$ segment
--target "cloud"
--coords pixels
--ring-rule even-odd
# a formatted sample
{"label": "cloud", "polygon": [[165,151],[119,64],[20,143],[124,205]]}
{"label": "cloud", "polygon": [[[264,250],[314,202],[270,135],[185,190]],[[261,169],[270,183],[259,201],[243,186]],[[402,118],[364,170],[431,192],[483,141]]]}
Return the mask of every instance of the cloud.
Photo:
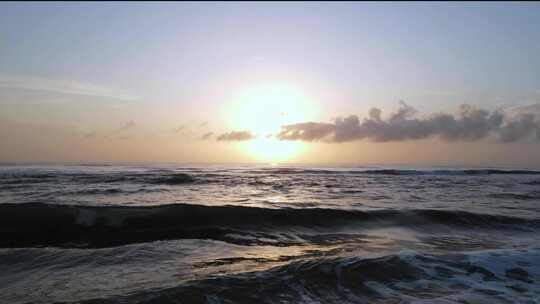
{"label": "cloud", "polygon": [[171,130],[173,133],[177,133],[185,129],[185,126],[183,125],[178,126],[180,127],[174,128]]}
{"label": "cloud", "polygon": [[60,80],[53,80],[40,78],[0,75],[0,88],[11,88],[27,90],[45,91],[59,93],[80,95],[111,98],[116,99],[129,101],[139,99],[138,97],[129,94],[121,91],[93,84],[74,81]]}
{"label": "cloud", "polygon": [[220,134],[216,139],[219,141],[244,141],[253,139],[255,137],[251,132],[247,131],[231,131],[231,132]]}
{"label": "cloud", "polygon": [[119,131],[124,131],[134,128],[136,125],[137,124],[133,121],[129,121],[124,124],[124,125],[117,129]]}
{"label": "cloud", "polygon": [[540,139],[540,124],[535,115],[530,113],[521,114],[515,119],[508,122],[504,127],[499,130],[499,134],[500,138],[503,142],[511,142],[528,136],[531,132],[535,132],[538,139]]}
{"label": "cloud", "polygon": [[307,122],[282,126],[282,130],[276,137],[282,140],[321,141],[326,142],[344,142],[367,139],[377,142],[399,141],[421,139],[435,136],[447,141],[474,141],[483,139],[493,134],[497,136],[501,142],[513,142],[535,134],[540,140],[540,116],[530,113],[522,113],[511,117],[500,111],[489,111],[476,108],[466,104],[461,106],[457,115],[442,113],[434,114],[425,118],[415,118],[417,110],[401,101],[400,108],[386,119],[382,119],[382,110],[373,107],[369,112],[369,116],[361,121],[357,115],[351,115],[344,118],[340,117],[336,118],[333,123]]}
{"label": "cloud", "polygon": [[505,115],[506,114],[510,116],[516,116],[524,114],[532,114],[540,116],[540,103],[528,103],[528,104],[512,106],[504,108]]}
{"label": "cloud", "polygon": [[214,134],[213,132],[208,132],[204,134],[199,138],[202,140],[206,140],[211,138]]}
{"label": "cloud", "polygon": [[205,121],[201,123],[200,122],[199,127],[206,127],[208,125],[208,121]]}

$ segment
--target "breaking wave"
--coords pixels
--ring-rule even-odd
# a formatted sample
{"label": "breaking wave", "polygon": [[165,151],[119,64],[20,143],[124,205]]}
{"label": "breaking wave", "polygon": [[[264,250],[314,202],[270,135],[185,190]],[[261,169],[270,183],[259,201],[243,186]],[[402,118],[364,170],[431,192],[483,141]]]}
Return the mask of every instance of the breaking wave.
{"label": "breaking wave", "polygon": [[420,301],[427,303],[456,303],[483,302],[496,296],[503,303],[528,303],[532,295],[539,292],[537,281],[540,274],[536,266],[540,261],[539,251],[522,251],[496,250],[465,254],[432,255],[407,252],[371,258],[359,257],[323,257],[298,260],[266,270],[219,276],[186,282],[176,287],[160,290],[148,290],[131,295],[84,301],[83,303],[252,303],[260,302],[269,303],[406,303]]}
{"label": "breaking wave", "polygon": [[0,247],[22,247],[45,246],[78,247],[107,247],[133,243],[172,239],[211,239],[246,245],[260,245],[273,238],[274,245],[286,246],[295,241],[281,242],[282,237],[278,232],[289,232],[298,229],[325,229],[344,227],[352,227],[365,228],[390,226],[419,227],[427,225],[446,225],[454,227],[530,230],[540,228],[540,219],[528,219],[498,215],[480,214],[461,211],[435,210],[426,209],[418,210],[380,210],[362,211],[314,208],[294,209],[290,208],[276,209],[236,206],[212,206],[180,204],[143,207],[107,206],[101,207],[56,205],[37,203],[0,205]]}

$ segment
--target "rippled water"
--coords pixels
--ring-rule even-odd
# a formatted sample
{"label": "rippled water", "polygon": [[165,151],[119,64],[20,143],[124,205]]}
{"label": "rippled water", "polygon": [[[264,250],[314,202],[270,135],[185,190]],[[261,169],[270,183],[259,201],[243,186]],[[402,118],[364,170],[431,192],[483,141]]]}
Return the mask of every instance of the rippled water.
{"label": "rippled water", "polygon": [[540,303],[540,171],[452,168],[395,169],[390,168],[243,166],[164,166],[65,165],[56,166],[0,165],[0,303],[86,302],[91,303],[482,303]]}

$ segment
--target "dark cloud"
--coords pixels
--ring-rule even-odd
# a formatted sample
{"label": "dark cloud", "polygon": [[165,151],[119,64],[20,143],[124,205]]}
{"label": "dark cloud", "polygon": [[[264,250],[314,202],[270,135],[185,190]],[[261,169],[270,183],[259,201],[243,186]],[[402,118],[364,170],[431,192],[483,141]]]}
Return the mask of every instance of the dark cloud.
{"label": "dark cloud", "polygon": [[540,138],[540,125],[534,114],[528,113],[518,115],[514,120],[510,121],[499,131],[500,139],[505,142],[511,142],[529,135],[536,130],[536,135],[539,140]]}
{"label": "dark cloud", "polygon": [[212,132],[208,132],[204,134],[200,137],[200,139],[205,140],[209,139],[215,134]]}
{"label": "dark cloud", "polygon": [[247,131],[231,131],[231,132],[220,134],[216,139],[219,141],[244,141],[249,140],[255,138],[255,137],[251,132]]}
{"label": "dark cloud", "polygon": [[378,142],[398,141],[420,139],[436,136],[446,141],[473,141],[482,139],[494,133],[502,142],[512,142],[535,134],[540,140],[540,116],[529,113],[522,114],[507,118],[504,113],[499,111],[489,111],[475,108],[469,105],[462,105],[457,115],[442,113],[434,114],[425,118],[415,118],[417,111],[412,107],[401,101],[400,108],[386,119],[382,119],[382,111],[376,107],[369,111],[369,116],[361,121],[358,116],[352,115],[343,118],[339,117],[332,123],[308,122],[283,126],[281,132],[277,134],[277,138],[284,140],[320,141],[329,142],[343,142],[366,139]]}

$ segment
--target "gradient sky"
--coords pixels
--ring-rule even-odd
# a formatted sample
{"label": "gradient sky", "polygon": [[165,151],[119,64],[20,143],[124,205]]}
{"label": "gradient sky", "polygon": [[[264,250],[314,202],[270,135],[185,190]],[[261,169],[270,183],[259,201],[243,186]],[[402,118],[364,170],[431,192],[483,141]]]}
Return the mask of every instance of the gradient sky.
{"label": "gradient sky", "polygon": [[[0,161],[134,161],[157,162],[309,162],[370,164],[379,163],[507,165],[540,167],[540,140],[533,135],[510,142],[502,142],[491,136],[470,140],[445,141],[437,137],[376,142],[368,138],[337,143],[324,141],[304,142],[270,139],[280,143],[249,148],[249,141],[217,140],[223,133],[244,130],[255,133],[261,138],[276,130],[265,125],[313,122],[332,123],[336,117],[356,115],[363,119],[373,107],[381,109],[384,117],[398,110],[401,100],[416,109],[420,116],[436,113],[456,114],[463,103],[488,111],[540,112],[540,5],[535,3],[167,3],[0,3]],[[287,152],[290,144],[299,144],[294,153]]]}

